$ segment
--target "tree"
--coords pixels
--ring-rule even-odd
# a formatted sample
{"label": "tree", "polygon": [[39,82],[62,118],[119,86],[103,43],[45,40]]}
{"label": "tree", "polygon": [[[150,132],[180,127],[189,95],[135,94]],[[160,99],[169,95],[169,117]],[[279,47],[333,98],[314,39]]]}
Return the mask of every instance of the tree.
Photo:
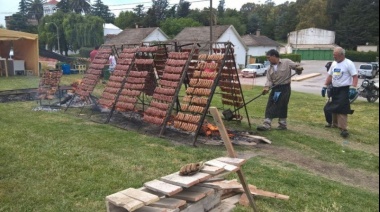
{"label": "tree", "polygon": [[210,16],[208,11],[208,8],[203,8],[205,9],[201,11],[200,9],[191,10],[188,16],[187,17],[192,19],[200,23],[204,26],[209,26],[210,24]]}
{"label": "tree", "polygon": [[288,37],[288,33],[295,30],[298,23],[298,12],[296,8],[295,3],[291,3],[287,2],[277,7],[277,13],[279,14],[276,18],[275,27],[274,29],[275,35],[274,39],[286,42]]}
{"label": "tree", "polygon": [[27,17],[22,15],[21,13],[16,13],[14,14],[13,14],[7,24],[8,25],[8,29],[17,31],[30,32],[28,22]]}
{"label": "tree", "polygon": [[64,13],[68,13],[72,11],[71,10],[69,0],[61,0],[56,6],[58,9]]}
{"label": "tree", "polygon": [[104,3],[100,0],[96,0],[94,4],[91,6],[93,7],[91,13],[91,15],[100,17],[101,18],[106,22],[109,23],[113,23],[115,19],[115,15],[112,13],[110,11],[108,6],[103,4]]}
{"label": "tree", "polygon": [[327,4],[327,0],[312,0],[307,4],[303,5],[299,11],[299,20],[300,20],[297,26],[297,30],[308,28],[312,27],[317,28],[327,29],[330,25],[329,22],[329,18],[326,12]]}
{"label": "tree", "polygon": [[224,17],[226,18],[221,18],[219,22],[220,25],[233,25],[236,30],[240,35],[244,35],[247,29],[246,25],[242,24],[239,19],[238,17]]}
{"label": "tree", "polygon": [[177,11],[177,15],[179,18],[183,18],[188,16],[190,12],[190,9],[191,3],[187,1],[180,1],[180,3],[179,3]]}
{"label": "tree", "polygon": [[166,18],[175,18],[176,16],[176,11],[177,5],[173,5],[170,9],[166,11],[165,19]]}
{"label": "tree", "polygon": [[27,4],[29,15],[34,16],[38,23],[39,23],[44,14],[43,5],[44,4],[46,3],[46,0],[27,0],[26,4]]}
{"label": "tree", "polygon": [[21,0],[19,4],[19,11],[17,12],[21,13],[19,14],[26,17],[28,14],[28,6],[26,0]]}
{"label": "tree", "polygon": [[173,37],[176,35],[186,27],[193,27],[202,26],[201,23],[197,22],[190,18],[168,18],[161,22],[160,27],[168,36]]}
{"label": "tree", "polygon": [[355,49],[357,45],[364,45],[368,42],[378,43],[379,27],[379,4],[371,0],[351,0],[349,4],[345,7],[336,24],[336,39],[338,44],[348,49]]}
{"label": "tree", "polygon": [[70,9],[76,13],[81,14],[82,12],[86,14],[91,12],[91,7],[90,3],[86,0],[69,0],[69,3]]}
{"label": "tree", "polygon": [[351,0],[327,0],[327,5],[326,12],[329,17],[330,21],[329,19],[330,24],[329,29],[333,30],[335,26],[337,21],[338,21],[340,16],[343,12],[343,9],[349,4]]}
{"label": "tree", "polygon": [[[57,12],[51,15],[47,16],[46,16],[42,19],[38,29],[39,39],[39,41],[40,45],[45,46],[47,45],[47,48],[52,51],[53,49],[58,50],[58,36],[59,38],[60,53],[65,52],[67,56],[67,47],[66,49],[67,44],[64,33],[64,30],[62,25],[65,15],[66,14],[59,10]],[[57,36],[57,29],[59,34]]]}
{"label": "tree", "polygon": [[144,9],[144,5],[140,4],[141,5],[137,5],[133,10],[137,16],[137,17],[141,19],[142,18],[145,16]]}
{"label": "tree", "polygon": [[166,18],[167,10],[167,9],[169,5],[168,0],[152,0],[152,8],[151,8],[155,18],[157,19],[156,23],[158,23]]}
{"label": "tree", "polygon": [[225,0],[220,0],[219,3],[218,7],[217,8],[218,13],[218,17],[223,17],[225,10]]}
{"label": "tree", "polygon": [[122,29],[128,28],[132,28],[135,27],[136,23],[137,25],[139,20],[138,15],[130,11],[126,11],[124,12],[120,12],[119,16],[115,19],[115,25]]}

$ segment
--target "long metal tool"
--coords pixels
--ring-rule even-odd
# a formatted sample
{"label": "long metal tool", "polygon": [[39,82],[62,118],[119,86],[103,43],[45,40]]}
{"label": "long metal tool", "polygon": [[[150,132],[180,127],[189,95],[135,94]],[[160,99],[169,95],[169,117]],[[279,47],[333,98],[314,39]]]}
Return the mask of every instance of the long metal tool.
{"label": "long metal tool", "polygon": [[[222,113],[224,117],[227,121],[231,121],[232,120],[234,116],[233,114],[237,111],[244,107],[248,104],[262,96],[263,95],[261,92],[261,94],[255,97],[247,102],[243,105],[237,108],[233,111],[230,109],[224,110]],[[269,88],[269,91],[292,77],[298,73],[295,73],[290,76],[277,84]]]}

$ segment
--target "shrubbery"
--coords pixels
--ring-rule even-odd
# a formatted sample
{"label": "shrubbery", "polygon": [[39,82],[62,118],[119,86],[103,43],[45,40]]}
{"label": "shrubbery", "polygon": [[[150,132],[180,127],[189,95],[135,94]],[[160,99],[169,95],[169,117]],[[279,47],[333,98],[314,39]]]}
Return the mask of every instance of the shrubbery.
{"label": "shrubbery", "polygon": [[346,58],[347,58],[353,61],[358,62],[375,62],[377,56],[378,58],[379,54],[378,52],[371,52],[373,51],[367,52],[350,51],[346,51]]}
{"label": "shrubbery", "polygon": [[88,58],[90,54],[90,52],[95,48],[91,47],[82,47],[81,49],[80,47],[79,53],[80,57],[86,57]]}

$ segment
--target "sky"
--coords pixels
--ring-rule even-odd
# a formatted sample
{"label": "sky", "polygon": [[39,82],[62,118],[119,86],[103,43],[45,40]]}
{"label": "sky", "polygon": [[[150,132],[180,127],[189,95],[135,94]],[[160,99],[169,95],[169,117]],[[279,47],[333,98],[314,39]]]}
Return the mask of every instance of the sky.
{"label": "sky", "polygon": [[[152,0],[102,0],[103,4],[107,5],[111,11],[117,16],[122,11],[130,10],[134,8],[139,4],[143,4],[145,8],[150,8]],[[0,0],[0,25],[5,26],[5,16],[9,16],[18,11],[19,4],[20,0]],[[257,4],[263,4],[267,0],[225,0],[225,8],[235,9],[239,10],[243,4],[250,2]],[[185,0],[191,3],[191,9],[197,8],[202,9],[210,6],[210,0]],[[277,5],[281,4],[287,1],[292,2],[296,0],[271,0]],[[179,0],[169,0],[169,6],[176,4],[178,4]],[[219,0],[212,0],[213,7],[215,8],[219,5]]]}

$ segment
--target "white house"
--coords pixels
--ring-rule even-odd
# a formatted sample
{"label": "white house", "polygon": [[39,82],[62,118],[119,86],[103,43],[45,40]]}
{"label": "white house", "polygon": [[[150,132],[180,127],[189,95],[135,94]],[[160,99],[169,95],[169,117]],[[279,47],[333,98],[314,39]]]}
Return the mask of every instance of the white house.
{"label": "white house", "polygon": [[56,12],[56,6],[59,2],[55,0],[51,0],[49,1],[44,4],[43,5],[43,12],[44,16],[49,15],[51,15]]}
{"label": "white house", "polygon": [[115,35],[119,34],[119,33],[124,30],[122,30],[113,24],[111,23],[105,23],[104,25],[103,23],[104,32],[104,36],[111,35]]}
{"label": "white house", "polygon": [[157,28],[129,28],[125,29],[117,35],[113,36],[106,40],[105,44],[109,44],[114,45],[117,47],[119,47],[124,44],[139,44],[143,43],[160,42],[164,42],[168,40],[169,38],[160,28],[156,27]]}
{"label": "white house", "polygon": [[[246,60],[247,47],[242,39],[239,34],[233,26],[234,25],[223,25],[221,26],[212,26],[212,33],[213,31],[212,40],[214,42],[231,42],[234,46],[235,62],[236,60],[237,65],[241,66],[245,66]],[[201,43],[210,41],[210,26],[203,26],[201,27],[188,27],[183,29],[173,40],[174,41],[183,43],[190,42],[197,42]]]}
{"label": "white house", "polygon": [[242,36],[242,38],[248,48],[247,55],[250,56],[265,56],[267,51],[272,50],[270,49],[275,49],[279,51],[281,45],[275,41],[267,37],[260,34],[260,31],[257,31],[256,34],[251,34]]}

